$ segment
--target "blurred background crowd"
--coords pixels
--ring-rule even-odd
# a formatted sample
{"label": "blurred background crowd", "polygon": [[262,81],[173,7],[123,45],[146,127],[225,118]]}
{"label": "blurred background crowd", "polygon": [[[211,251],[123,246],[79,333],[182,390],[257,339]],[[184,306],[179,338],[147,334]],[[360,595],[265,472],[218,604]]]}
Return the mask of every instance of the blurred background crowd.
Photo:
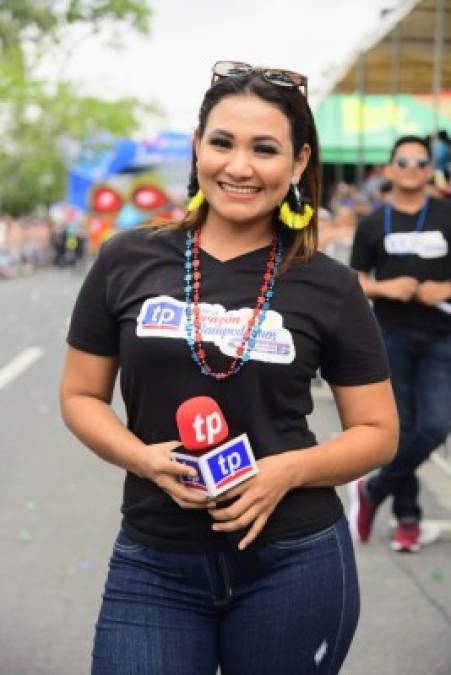
{"label": "blurred background crowd", "polygon": [[[0,279],[11,279],[21,275],[28,275],[40,269],[51,266],[59,268],[70,267],[84,269],[83,262],[95,254],[101,241],[123,227],[136,226],[153,217],[158,196],[163,207],[157,210],[158,216],[179,217],[183,212],[183,181],[189,153],[187,144],[186,161],[182,161],[179,176],[180,185],[171,184],[172,189],[178,191],[178,205],[169,202],[167,197],[150,183],[145,187],[147,198],[141,205],[141,209],[135,208],[132,215],[128,204],[125,211],[121,203],[113,210],[112,200],[118,193],[111,188],[97,188],[95,194],[98,204],[93,204],[93,210],[86,212],[71,204],[58,204],[48,209],[39,208],[35,214],[16,217],[9,214],[0,214]],[[361,185],[345,181],[328,181],[323,185],[322,206],[319,212],[319,249],[348,265],[355,231],[360,219],[381,206],[390,199],[391,187],[384,164],[377,164],[369,168]],[[434,165],[434,174],[428,187],[429,195],[451,199],[451,144],[446,130],[441,130],[433,137],[429,137]],[[102,208],[102,201],[108,203],[106,209]],[[141,181],[141,199],[144,188]]]}
{"label": "blurred background crowd", "polygon": [[[354,230],[360,219],[391,197],[384,166],[395,138],[410,133],[429,138],[434,164],[434,176],[429,187],[431,194],[450,198],[451,66],[449,43],[451,0],[350,0],[344,5],[325,0],[308,9],[309,24],[322,30],[304,31],[301,42],[293,28],[286,26],[286,40],[248,40],[249,26],[246,17],[236,23],[237,0],[231,0],[222,8],[174,0],[169,4],[144,0],[100,0],[60,2],[23,0],[0,6],[0,120],[4,141],[0,150],[0,279],[12,279],[48,266],[75,267],[115,231],[141,225],[155,217],[173,219],[183,215],[197,101],[208,82],[212,62],[230,51],[227,35],[234,34],[241,47],[235,58],[293,68],[309,75],[309,98],[318,128],[323,168],[323,185],[320,218],[320,249],[347,263]],[[194,25],[201,17],[206,26],[222,26],[221,36],[214,29],[204,33],[201,51],[186,30],[187,21]],[[186,60],[161,57],[170,41],[177,43]],[[347,15],[347,46],[330,27]],[[249,17],[258,7],[256,0],[248,0]],[[272,25],[269,14],[261,24]],[[285,9],[294,11],[294,3],[288,2]]]}
{"label": "blurred background crowd", "polygon": [[[391,196],[391,182],[386,176],[386,166],[382,164],[377,164],[368,171],[361,186],[355,184],[342,181],[330,184],[324,207],[319,210],[319,247],[326,253],[348,265],[349,261],[356,227],[361,219],[384,204]],[[433,159],[434,169],[434,174],[427,188],[428,193],[435,197],[451,199],[451,144],[446,130],[441,130],[434,136],[425,137],[429,142]]]}
{"label": "blurred background crowd", "polygon": [[51,266],[61,267],[74,266],[85,257],[87,252],[86,243],[86,233],[83,224],[72,227],[56,223],[46,216],[34,216],[15,218],[4,214],[0,219],[0,279],[12,279],[21,275],[28,275],[40,269]]}

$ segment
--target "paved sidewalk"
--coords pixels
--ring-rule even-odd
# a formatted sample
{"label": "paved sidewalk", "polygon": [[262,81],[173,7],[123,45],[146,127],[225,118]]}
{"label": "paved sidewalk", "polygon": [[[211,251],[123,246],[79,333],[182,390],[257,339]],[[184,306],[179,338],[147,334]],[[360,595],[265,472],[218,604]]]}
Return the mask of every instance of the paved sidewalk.
{"label": "paved sidewalk", "polygon": [[[342,675],[451,675],[451,540],[440,540],[424,548],[419,554],[402,554],[391,551],[388,546],[389,534],[390,511],[387,504],[378,514],[374,534],[370,543],[356,545],[356,549],[362,596],[361,619],[356,636]],[[423,502],[426,515],[451,518],[451,510],[447,511],[438,500],[437,487],[441,482],[440,470],[428,463],[421,472],[423,481]],[[448,494],[451,494],[451,479],[449,479]]]}

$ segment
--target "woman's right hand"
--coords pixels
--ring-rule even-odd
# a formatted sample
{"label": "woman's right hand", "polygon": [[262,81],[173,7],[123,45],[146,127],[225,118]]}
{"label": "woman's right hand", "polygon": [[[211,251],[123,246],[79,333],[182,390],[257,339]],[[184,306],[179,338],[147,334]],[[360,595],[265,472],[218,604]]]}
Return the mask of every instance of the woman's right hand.
{"label": "woman's right hand", "polygon": [[140,476],[149,479],[160,487],[180,506],[187,509],[212,508],[215,504],[214,500],[198,493],[195,489],[186,487],[179,481],[182,476],[197,477],[196,469],[173,460],[170,453],[180,446],[180,441],[169,441],[146,446],[141,466]]}

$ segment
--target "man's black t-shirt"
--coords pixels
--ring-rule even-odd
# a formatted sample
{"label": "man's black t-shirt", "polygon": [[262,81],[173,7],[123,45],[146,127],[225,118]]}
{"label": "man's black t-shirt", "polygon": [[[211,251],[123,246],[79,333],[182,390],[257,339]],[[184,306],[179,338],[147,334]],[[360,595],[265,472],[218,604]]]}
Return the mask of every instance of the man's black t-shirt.
{"label": "man's black t-shirt", "polygon": [[[192,359],[185,338],[184,286],[184,231],[171,229],[157,231],[142,229],[118,234],[104,244],[79,293],[69,330],[68,343],[77,349],[99,355],[119,356],[121,389],[126,408],[128,428],[147,444],[178,439],[175,412],[180,403],[194,396],[205,395],[216,399],[227,421],[231,437],[247,432],[256,458],[316,445],[315,435],[308,428],[306,416],[313,411],[309,384],[319,368],[331,385],[359,385],[385,380],[389,375],[382,341],[374,318],[354,272],[318,252],[308,263],[296,263],[277,281],[272,302],[251,357],[238,374],[220,382],[202,374]],[[269,250],[268,246],[223,262],[201,251],[202,288],[202,332],[209,364],[216,370],[227,370],[261,285]],[[210,515],[205,511],[182,509],[154,483],[127,472],[122,510],[124,529],[136,540],[164,549],[197,551],[225,548],[227,540],[224,534],[212,532]],[[343,510],[333,487],[296,489],[289,492],[273,512],[258,540],[267,541],[314,532],[336,522]]]}
{"label": "man's black t-shirt", "polygon": [[[419,213],[411,214],[392,209],[391,225],[391,234],[386,238],[384,223],[384,207],[377,210],[362,221],[357,229],[351,259],[351,266],[356,270],[367,273],[373,271],[377,280],[384,280],[402,276],[409,276],[421,281],[449,281],[451,277],[451,203],[430,197],[423,232],[416,231]],[[394,327],[418,329],[434,332],[451,332],[451,314],[443,309],[427,306],[414,300],[408,302],[404,302],[383,298],[375,298],[373,308],[382,327]]]}

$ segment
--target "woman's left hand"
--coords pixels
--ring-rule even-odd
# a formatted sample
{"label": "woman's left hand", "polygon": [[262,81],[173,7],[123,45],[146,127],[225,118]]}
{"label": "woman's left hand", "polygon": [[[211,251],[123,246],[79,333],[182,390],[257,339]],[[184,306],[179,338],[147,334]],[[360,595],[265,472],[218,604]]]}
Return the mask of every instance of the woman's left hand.
{"label": "woman's left hand", "polygon": [[291,484],[292,474],[289,464],[289,453],[283,453],[263,458],[257,462],[260,473],[215,499],[216,504],[238,497],[232,505],[222,508],[209,509],[209,513],[216,522],[212,525],[212,529],[219,532],[230,532],[251,526],[247,533],[239,543],[238,547],[241,551],[254,541],[263,528],[274,509],[287,492],[295,486]]}

